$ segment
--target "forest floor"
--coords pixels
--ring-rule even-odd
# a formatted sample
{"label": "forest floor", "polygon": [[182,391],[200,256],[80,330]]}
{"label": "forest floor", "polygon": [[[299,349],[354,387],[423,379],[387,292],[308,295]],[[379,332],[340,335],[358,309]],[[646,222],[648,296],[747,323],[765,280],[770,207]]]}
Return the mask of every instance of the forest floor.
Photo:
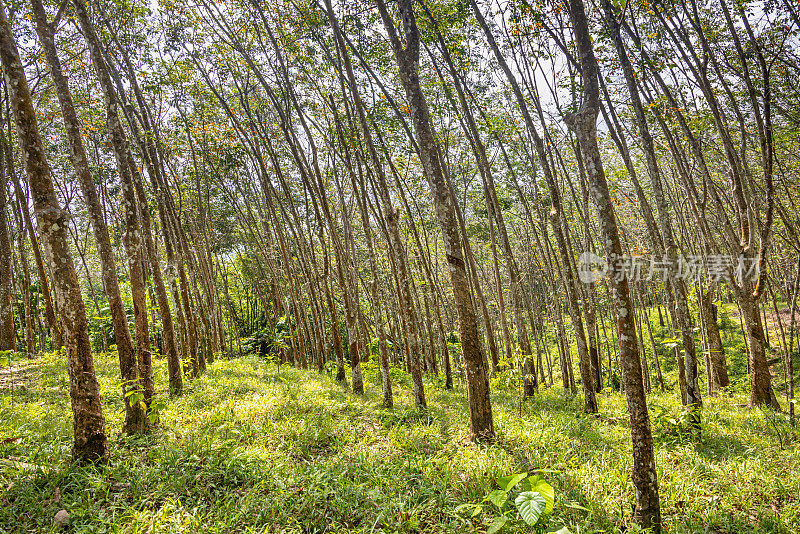
{"label": "forest floor", "polygon": [[[366,395],[360,398],[325,374],[282,367],[253,357],[216,361],[201,378],[187,382],[185,396],[166,400],[157,427],[149,436],[130,438],[121,434],[122,403],[117,363],[112,353],[95,356],[110,438],[111,460],[107,468],[79,467],[70,464],[71,424],[65,363],[58,355],[46,354],[25,366],[26,384],[0,390],[0,532],[50,532],[56,512],[64,508],[71,516],[67,531],[147,533],[176,532],[484,532],[500,513],[493,503],[484,502],[483,512],[460,504],[479,503],[496,488],[496,478],[521,472],[540,473],[555,488],[555,508],[540,530],[556,531],[565,526],[572,533],[636,531],[632,524],[631,445],[624,395],[607,389],[599,395],[600,417],[581,415],[582,399],[565,395],[559,387],[545,389],[534,399],[522,404],[514,388],[494,387],[493,401],[498,440],[492,445],[474,445],[467,440],[468,422],[464,388],[446,392],[437,381],[427,382],[428,412],[412,409],[407,374],[396,371],[395,410],[380,409],[380,383],[374,363],[365,366]],[[702,441],[696,442],[684,433],[677,392],[673,390],[650,396],[664,524],[667,532],[800,532],[800,447],[797,433],[782,415],[739,407],[747,400],[743,392],[705,399]],[[509,519],[502,532],[534,532],[517,515],[512,498],[503,509]],[[166,384],[166,362],[155,361],[157,384]]]}

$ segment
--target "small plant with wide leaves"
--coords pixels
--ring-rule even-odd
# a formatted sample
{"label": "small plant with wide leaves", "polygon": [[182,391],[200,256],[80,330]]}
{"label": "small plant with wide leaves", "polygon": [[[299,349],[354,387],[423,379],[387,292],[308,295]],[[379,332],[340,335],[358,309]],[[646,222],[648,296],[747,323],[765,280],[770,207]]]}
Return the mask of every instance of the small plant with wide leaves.
{"label": "small plant with wide leaves", "polygon": [[[533,475],[523,472],[495,479],[499,488],[488,493],[480,503],[465,503],[455,509],[460,513],[468,513],[470,518],[474,518],[484,513],[491,514],[497,513],[487,530],[487,534],[495,534],[516,518],[508,514],[513,510],[509,503],[513,502],[520,518],[528,525],[539,531],[543,531],[549,518],[553,511],[555,494],[552,486],[539,475]],[[561,534],[569,534],[569,530],[565,527],[557,531]]]}
{"label": "small plant with wide leaves", "polygon": [[130,405],[133,406],[140,404],[143,410],[147,408],[147,407],[144,401],[145,397],[144,389],[142,388],[138,379],[130,380],[123,381],[123,387],[127,390],[124,395]]}
{"label": "small plant with wide leaves", "polygon": [[10,366],[14,358],[15,351],[11,350],[0,351],[0,368]]}

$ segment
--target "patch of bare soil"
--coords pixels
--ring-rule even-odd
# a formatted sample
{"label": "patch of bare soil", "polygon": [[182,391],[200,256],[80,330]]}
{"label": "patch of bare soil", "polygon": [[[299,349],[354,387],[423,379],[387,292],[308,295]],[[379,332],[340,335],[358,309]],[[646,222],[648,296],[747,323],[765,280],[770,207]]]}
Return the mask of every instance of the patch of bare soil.
{"label": "patch of bare soil", "polygon": [[[774,309],[770,307],[767,311],[766,315],[767,319],[767,328],[772,338],[774,332],[779,332],[779,326]],[[779,309],[778,313],[780,317],[780,321],[783,327],[787,332],[791,321],[790,309],[788,308]],[[729,311],[731,317],[739,321],[739,317],[740,315],[738,309],[733,309]],[[795,323],[800,322],[800,308],[795,311]]]}
{"label": "patch of bare soil", "polygon": [[18,388],[25,389],[33,374],[33,367],[29,364],[23,364],[15,365],[8,367],[0,368],[0,391]]}

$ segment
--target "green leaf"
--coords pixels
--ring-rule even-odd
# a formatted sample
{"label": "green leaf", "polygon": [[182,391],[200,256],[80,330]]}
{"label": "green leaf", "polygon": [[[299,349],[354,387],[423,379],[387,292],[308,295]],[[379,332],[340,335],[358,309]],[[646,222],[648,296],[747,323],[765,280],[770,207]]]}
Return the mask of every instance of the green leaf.
{"label": "green leaf", "polygon": [[132,390],[125,395],[128,399],[130,405],[135,405],[143,402],[144,398],[144,394],[138,391]]}
{"label": "green leaf", "polygon": [[500,531],[505,524],[507,523],[508,519],[506,516],[499,516],[490,526],[488,530],[487,529],[487,534],[495,534]]}
{"label": "green leaf", "polygon": [[547,505],[545,498],[540,493],[533,491],[529,491],[520,493],[515,500],[515,504],[521,516],[526,523],[531,526],[535,525],[539,520]]}
{"label": "green leaf", "polygon": [[548,530],[547,533],[550,534],[572,534],[570,530],[565,526],[564,526],[557,530]]}
{"label": "green leaf", "polygon": [[570,508],[587,512],[588,512],[592,511],[583,506],[576,503],[566,502],[565,501],[564,506]]}
{"label": "green leaf", "polygon": [[506,503],[508,499],[508,493],[503,490],[494,490],[488,494],[486,498],[498,507],[497,508],[501,510]]}
{"label": "green leaf", "polygon": [[552,486],[541,477],[539,475],[530,477],[523,483],[523,491],[531,491],[540,493],[545,500],[547,505],[543,513],[545,514],[549,514],[553,512],[554,504],[554,490]]}
{"label": "green leaf", "polygon": [[463,503],[455,508],[455,512],[457,513],[461,513],[465,511],[465,510],[472,509],[474,510],[475,504],[473,503]]}
{"label": "green leaf", "polygon": [[520,482],[528,476],[527,472],[523,473],[520,473],[499,478],[496,481],[499,486],[505,491],[508,492]]}
{"label": "green leaf", "polygon": [[475,517],[480,514],[483,510],[483,506],[479,504],[474,506],[476,507],[475,508],[472,513],[470,517],[474,518]]}

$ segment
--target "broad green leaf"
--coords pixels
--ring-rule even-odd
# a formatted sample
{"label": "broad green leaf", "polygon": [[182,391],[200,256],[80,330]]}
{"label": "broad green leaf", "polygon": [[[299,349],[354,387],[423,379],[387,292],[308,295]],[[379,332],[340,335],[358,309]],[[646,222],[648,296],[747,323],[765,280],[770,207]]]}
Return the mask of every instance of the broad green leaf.
{"label": "broad green leaf", "polygon": [[506,516],[501,516],[497,518],[490,526],[487,531],[487,534],[495,534],[501,530],[508,520]]}
{"label": "broad green leaf", "polygon": [[521,516],[526,523],[531,526],[535,525],[539,520],[547,505],[545,499],[540,493],[533,491],[529,491],[520,493],[515,500],[515,504]]}
{"label": "broad green leaf", "polygon": [[523,473],[520,473],[499,478],[496,480],[498,485],[507,492],[528,476],[527,472]]}
{"label": "broad green leaf", "polygon": [[554,490],[552,486],[541,477],[537,475],[538,476],[532,476],[525,480],[523,484],[523,491],[531,491],[540,493],[545,500],[547,505],[543,513],[545,514],[549,514],[553,512],[554,504]]}
{"label": "broad green leaf", "polygon": [[508,493],[503,490],[494,490],[488,494],[487,499],[497,506],[498,509],[502,509],[506,503],[508,499]]}

